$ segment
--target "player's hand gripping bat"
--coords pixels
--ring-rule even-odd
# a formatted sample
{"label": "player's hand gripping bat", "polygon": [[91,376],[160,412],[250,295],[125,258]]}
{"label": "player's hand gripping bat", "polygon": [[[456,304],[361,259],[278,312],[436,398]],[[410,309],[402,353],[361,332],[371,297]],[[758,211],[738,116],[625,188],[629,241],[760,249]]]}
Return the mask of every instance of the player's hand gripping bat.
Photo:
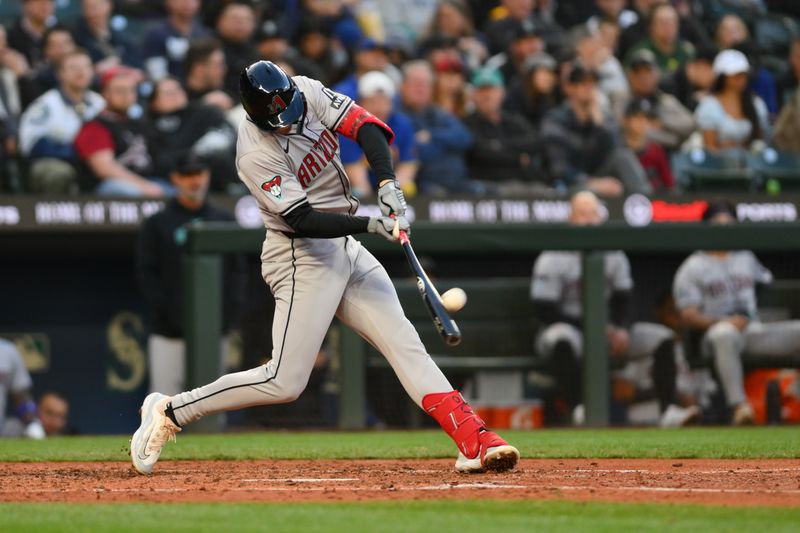
{"label": "player's hand gripping bat", "polygon": [[417,287],[432,317],[435,327],[446,343],[451,346],[459,345],[461,339],[461,333],[455,321],[450,317],[443,304],[440,295],[426,274],[415,254],[406,231],[399,230],[399,239],[411,268],[417,278]]}

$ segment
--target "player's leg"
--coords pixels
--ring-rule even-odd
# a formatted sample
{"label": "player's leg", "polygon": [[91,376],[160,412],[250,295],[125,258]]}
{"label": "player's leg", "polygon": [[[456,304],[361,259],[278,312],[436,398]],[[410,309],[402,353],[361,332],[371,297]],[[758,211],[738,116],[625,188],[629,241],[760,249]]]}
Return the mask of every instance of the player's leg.
{"label": "player's leg", "polygon": [[269,363],[256,368],[223,376],[211,384],[170,397],[155,392],[146,398],[142,408],[142,423],[132,439],[131,450],[134,467],[141,473],[149,473],[157,460],[163,446],[182,426],[209,414],[259,405],[288,402],[294,400],[305,388],[318,352],[341,297],[350,269],[349,262],[343,248],[343,238],[332,241],[318,239],[314,244],[304,240],[293,242],[282,236],[287,242],[271,242],[273,254],[284,243],[287,248],[281,256],[265,260],[262,270],[273,291],[276,304],[273,325],[273,357]]}
{"label": "player's leg", "polygon": [[569,413],[573,424],[582,425],[585,420],[585,410],[582,405],[583,382],[582,377],[581,359],[583,339],[581,331],[572,324],[558,322],[550,325],[539,334],[536,341],[536,352],[546,363],[556,382],[557,389],[569,409]]}
{"label": "player's leg", "polygon": [[661,427],[678,427],[686,425],[697,420],[700,414],[699,409],[694,406],[685,408],[678,405],[676,392],[677,378],[677,364],[672,330],[660,324],[641,322],[632,324],[630,335],[630,358],[634,360],[640,360],[652,357],[652,378],[662,415],[660,421]]}
{"label": "player's leg", "polygon": [[435,419],[454,440],[459,448],[459,458],[455,466],[459,471],[506,470],[515,466],[519,453],[493,432],[489,431],[459,394],[451,385],[427,352],[412,324],[405,316],[393,285],[381,264],[355,240],[354,245],[350,250],[354,267],[351,279],[342,297],[337,316],[379,350],[391,365],[412,400]]}
{"label": "player's leg", "polygon": [[290,247],[288,256],[277,261],[265,262],[262,269],[265,279],[272,289],[275,300],[275,310],[272,328],[273,348],[272,359],[265,365],[252,369],[223,376],[211,384],[174,396],[170,404],[177,423],[182,426],[209,414],[259,405],[291,402],[297,398],[306,386],[315,360],[343,293],[350,267],[343,245],[343,239],[325,240],[289,239],[284,236],[273,240],[285,239]]}
{"label": "player's leg", "polygon": [[746,400],[743,381],[743,370],[741,356],[744,346],[744,336],[734,325],[726,321],[721,321],[711,326],[703,337],[702,344],[703,351],[712,356],[715,369],[726,398],[727,403],[734,413],[733,421],[737,424],[743,424],[752,421],[752,410]]}

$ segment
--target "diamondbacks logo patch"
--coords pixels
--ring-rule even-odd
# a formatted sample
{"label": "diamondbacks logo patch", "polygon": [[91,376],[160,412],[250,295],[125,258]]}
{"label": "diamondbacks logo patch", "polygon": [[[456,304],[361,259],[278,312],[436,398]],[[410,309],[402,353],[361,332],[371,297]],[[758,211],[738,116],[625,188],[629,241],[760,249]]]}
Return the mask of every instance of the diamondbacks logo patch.
{"label": "diamondbacks logo patch", "polygon": [[282,191],[281,184],[282,180],[280,175],[276,175],[271,179],[262,183],[261,186],[262,190],[270,194],[279,200],[282,199]]}
{"label": "diamondbacks logo patch", "polygon": [[287,105],[281,97],[281,96],[277,94],[273,96],[272,101],[268,107],[268,110],[271,115],[275,115],[279,114],[284,111],[287,107]]}

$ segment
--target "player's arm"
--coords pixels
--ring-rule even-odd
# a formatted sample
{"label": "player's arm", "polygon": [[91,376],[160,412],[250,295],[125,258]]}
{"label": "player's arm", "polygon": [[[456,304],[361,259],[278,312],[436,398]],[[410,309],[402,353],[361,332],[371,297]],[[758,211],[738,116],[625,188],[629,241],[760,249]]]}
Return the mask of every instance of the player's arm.
{"label": "player's arm", "polygon": [[388,145],[394,140],[394,133],[386,124],[363,108],[353,103],[336,128],[337,132],[357,142],[361,148],[370,166],[378,178],[378,202],[383,216],[393,216],[404,217],[406,210],[406,202],[394,170],[391,151]]}
{"label": "player's arm", "polygon": [[397,221],[384,216],[378,217],[371,217],[357,216],[340,213],[329,213],[314,209],[308,202],[304,202],[282,217],[287,224],[292,228],[295,236],[311,238],[332,238],[361,233],[373,233],[381,235],[391,241],[398,240],[391,234],[396,221],[399,225],[400,230],[409,231],[409,224],[403,217],[399,217]]}

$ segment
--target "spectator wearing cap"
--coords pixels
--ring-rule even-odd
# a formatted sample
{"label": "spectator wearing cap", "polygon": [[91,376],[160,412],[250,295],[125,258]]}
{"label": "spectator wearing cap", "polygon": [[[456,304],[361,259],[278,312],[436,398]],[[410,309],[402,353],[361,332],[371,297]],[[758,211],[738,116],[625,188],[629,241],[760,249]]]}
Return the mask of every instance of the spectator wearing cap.
{"label": "spectator wearing cap", "polygon": [[650,181],[653,191],[659,192],[673,189],[675,182],[670,166],[667,154],[661,146],[652,140],[652,131],[658,122],[658,117],[654,107],[650,100],[641,98],[633,98],[626,106],[623,119],[623,132],[626,145],[636,154]]}
{"label": "spectator wearing cap", "polygon": [[496,54],[507,51],[512,40],[519,31],[520,27],[530,28],[545,41],[549,49],[557,49],[560,45],[562,29],[544,13],[536,13],[537,2],[529,0],[501,0],[500,7],[497,11],[504,14],[500,19],[490,23],[486,28],[490,52]]}
{"label": "spectator wearing cap", "polygon": [[554,58],[548,54],[542,53],[529,57],[525,63],[522,77],[514,80],[509,84],[504,106],[507,111],[522,115],[538,131],[543,117],[552,109],[558,105],[558,65]]}
{"label": "spectator wearing cap", "polygon": [[473,148],[468,152],[467,161],[472,178],[487,183],[487,189],[496,191],[502,194],[513,194],[523,192],[529,192],[546,188],[543,184],[533,182],[537,177],[534,164],[538,149],[536,133],[528,122],[520,116],[503,110],[503,104],[505,93],[502,77],[499,71],[483,69],[476,72],[472,78],[474,111],[465,118],[464,122],[471,132],[474,139]]}
{"label": "spectator wearing cap", "polygon": [[[392,153],[395,172],[398,181],[406,196],[411,198],[416,192],[416,174],[418,166],[413,126],[409,117],[394,108],[396,88],[389,76],[380,71],[371,71],[362,75],[358,82],[358,103],[389,126],[395,135],[394,139],[390,147]],[[354,141],[340,135],[341,160],[354,192],[360,197],[378,190],[378,178],[370,168],[359,145]]]}
{"label": "spectator wearing cap", "polygon": [[191,40],[211,36],[211,31],[200,22],[197,17],[200,6],[200,0],[165,0],[164,6],[167,12],[167,16],[156,22],[145,35],[142,41],[143,45],[142,53],[145,69],[149,78],[159,80],[170,74],[183,80],[185,59]]}
{"label": "spectator wearing cap", "polygon": [[564,104],[548,113],[543,120],[541,131],[544,158],[550,181],[557,189],[588,188],[603,196],[618,196],[624,192],[650,194],[651,187],[646,175],[634,153],[622,143],[617,122],[608,114],[603,112],[600,95],[597,89],[597,73],[576,62],[569,67],[563,87],[566,98]]}
{"label": "spectator wearing cap", "polygon": [[81,0],[81,16],[75,25],[73,31],[77,44],[88,52],[95,66],[96,71],[100,73],[113,66],[123,64],[131,67],[140,68],[142,63],[139,51],[127,32],[127,19],[123,17],[114,17],[112,24],[112,14],[114,7],[113,0]]}
{"label": "spectator wearing cap", "polygon": [[466,114],[470,101],[465,71],[465,66],[457,54],[439,54],[433,63],[434,71],[434,103],[462,120]]}
{"label": "spectator wearing cap", "polygon": [[23,113],[20,121],[19,138],[19,152],[30,160],[28,188],[33,192],[60,193],[73,193],[78,191],[77,172],[74,165],[78,162],[74,146],[75,137],[83,124],[93,119],[105,106],[105,100],[98,94],[89,90],[93,77],[92,61],[84,51],[74,49],[59,61],[56,72],[60,87],[49,90],[34,101]]}
{"label": "spectator wearing cap", "polygon": [[149,101],[148,128],[148,140],[154,160],[154,175],[167,177],[183,154],[191,153],[201,157],[211,170],[211,187],[214,191],[225,192],[239,184],[235,168],[235,155],[236,131],[219,108],[207,104],[201,101],[189,102],[187,94],[177,79],[170,76],[155,83]]}
{"label": "spectator wearing cap", "polygon": [[715,34],[716,44],[720,50],[731,49],[737,49],[745,54],[751,64],[750,81],[750,87],[765,103],[770,114],[774,116],[778,111],[778,98],[775,77],[758,61],[759,51],[756,45],[751,41],[749,31],[743,20],[736,14],[727,14],[720,19]]}
{"label": "spectator wearing cap", "polygon": [[689,111],[694,111],[701,100],[710,93],[715,77],[713,70],[713,63],[718,51],[712,48],[698,50],[696,55],[677,71],[673,78],[672,83],[665,86],[666,90],[673,94]]}
{"label": "spectator wearing cap", "polygon": [[237,0],[223,5],[215,23],[216,35],[222,45],[227,67],[224,83],[224,89],[230,95],[238,94],[239,78],[242,71],[248,66],[259,59],[253,43],[253,38],[256,27],[256,15],[254,6],[251,2],[244,0]]}
{"label": "spectator wearing cap", "polygon": [[186,55],[186,78],[185,89],[190,102],[200,101],[217,107],[224,111],[230,110],[234,105],[234,98],[224,90],[225,78],[227,70],[226,57],[220,42],[213,38],[205,38],[193,41]]}
{"label": "spectator wearing cap", "polygon": [[276,21],[267,19],[262,22],[256,31],[254,39],[256,50],[260,58],[268,61],[288,63],[297,74],[306,76],[315,79],[321,79],[323,74],[317,65],[302,56],[298,50],[292,46],[285,31],[278,25]]}
{"label": "spectator wearing cap", "polygon": [[422,50],[426,50],[430,47],[429,42],[437,38],[444,37],[455,40],[459,52],[470,71],[479,67],[488,57],[487,39],[483,34],[475,30],[469,5],[462,0],[445,0],[439,3],[427,32],[427,36],[423,39],[419,47]]}
{"label": "spectator wearing cap", "polygon": [[744,54],[736,50],[723,50],[715,58],[713,68],[716,78],[710,94],[701,101],[695,112],[697,123],[702,134],[704,149],[712,151],[726,151],[749,148],[754,141],[766,142],[769,138],[768,112],[764,102],[748,88],[749,62]]}
{"label": "spectator wearing cap", "polygon": [[486,63],[486,68],[500,68],[502,74],[507,83],[511,82],[523,73],[525,60],[531,56],[545,52],[546,47],[545,42],[535,25],[531,21],[526,21],[513,26],[508,46],[504,51],[490,58]]}
{"label": "spectator wearing cap", "polygon": [[[169,201],[163,210],[145,220],[139,233],[136,252],[136,267],[140,288],[144,297],[151,331],[148,341],[148,368],[150,380],[150,390],[173,394],[185,389],[185,359],[182,258],[186,241],[186,224],[196,220],[233,222],[233,216],[207,202],[207,195],[211,179],[209,168],[202,159],[192,154],[183,154],[170,173],[170,180],[176,192],[175,198]],[[244,268],[242,257],[227,255],[223,267],[224,294],[223,305],[223,333],[229,332],[236,322],[236,310],[241,306]],[[227,344],[226,339],[221,343],[220,358],[224,361]]]}
{"label": "spectator wearing cap", "polygon": [[22,11],[20,16],[8,31],[8,43],[10,47],[23,54],[28,63],[32,67],[37,67],[42,58],[42,40],[46,30],[57,22],[55,15],[55,4],[53,0],[20,0]]}
{"label": "spectator wearing cap", "polygon": [[163,197],[171,193],[171,189],[166,182],[150,178],[153,174],[153,160],[148,150],[146,127],[142,120],[132,117],[137,101],[137,86],[142,77],[139,71],[123,66],[117,66],[105,71],[101,81],[101,92],[107,107],[96,117],[82,126],[75,139],[75,149],[80,159],[94,179],[83,187],[104,196]]}
{"label": "spectator wearing cap", "polygon": [[654,53],[658,65],[664,77],[670,78],[688,61],[693,57],[695,50],[692,44],[682,39],[679,32],[680,28],[680,21],[678,13],[672,5],[667,3],[659,3],[651,8],[648,20],[648,36],[632,47],[626,56],[626,62],[638,49],[647,49]]}
{"label": "spectator wearing cap", "polygon": [[597,72],[599,77],[598,88],[611,104],[615,102],[626,98],[628,93],[628,83],[622,66],[617,58],[613,54],[613,49],[609,48],[598,32],[593,32],[584,24],[570,31],[571,42],[575,57],[585,66]]}
{"label": "spectator wearing cap", "polygon": [[422,60],[407,62],[403,68],[404,79],[401,88],[402,111],[411,119],[414,129],[420,167],[417,174],[417,187],[422,194],[442,195],[453,193],[481,194],[485,189],[481,185],[469,179],[465,159],[466,151],[472,147],[473,140],[469,131],[458,118],[433,103],[433,74],[429,64]]}
{"label": "spectator wearing cap", "polygon": [[645,100],[649,103],[656,120],[652,122],[648,135],[649,139],[669,151],[677,150],[689,137],[696,129],[696,124],[692,113],[687,109],[673,96],[661,90],[659,84],[661,75],[656,62],[656,58],[652,51],[643,48],[635,51],[631,56],[627,65],[627,72],[630,91],[630,96],[616,102],[615,111],[615,116],[622,117],[627,106],[634,100]]}
{"label": "spectator wearing cap", "polygon": [[358,98],[358,87],[359,79],[365,74],[372,71],[386,71],[390,66],[389,58],[386,47],[381,43],[372,38],[366,37],[359,42],[353,54],[353,60],[355,71],[335,85],[332,90],[346,95],[352,98]]}

